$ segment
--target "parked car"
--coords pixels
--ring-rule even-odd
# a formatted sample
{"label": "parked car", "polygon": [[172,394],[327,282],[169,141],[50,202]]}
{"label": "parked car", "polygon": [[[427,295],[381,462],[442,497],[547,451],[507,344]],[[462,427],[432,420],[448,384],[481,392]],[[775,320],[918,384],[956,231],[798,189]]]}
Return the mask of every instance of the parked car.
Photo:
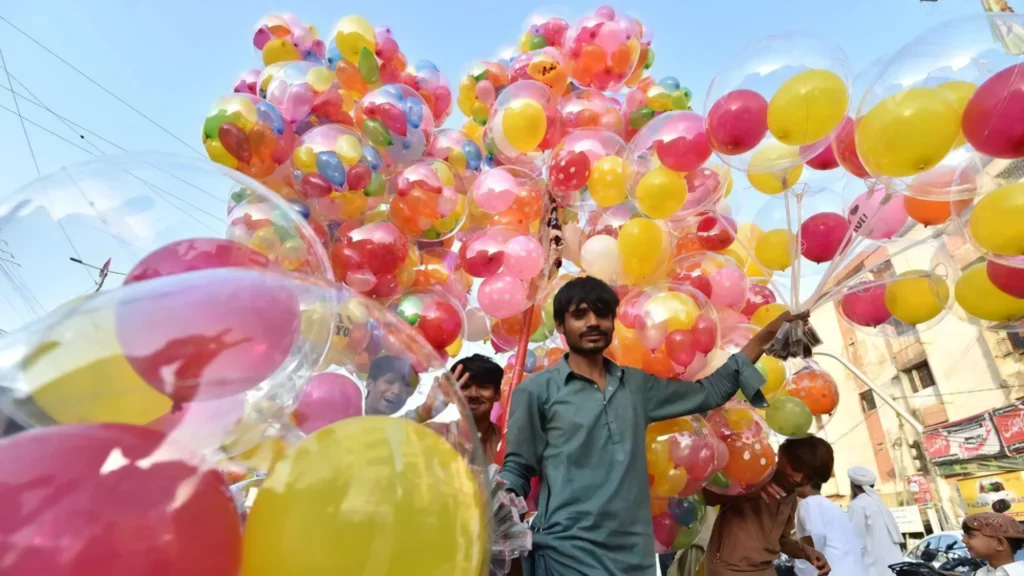
{"label": "parked car", "polygon": [[911,562],[922,562],[936,568],[949,561],[969,557],[969,553],[962,541],[963,533],[958,531],[947,531],[930,535],[920,542],[905,555],[905,560]]}

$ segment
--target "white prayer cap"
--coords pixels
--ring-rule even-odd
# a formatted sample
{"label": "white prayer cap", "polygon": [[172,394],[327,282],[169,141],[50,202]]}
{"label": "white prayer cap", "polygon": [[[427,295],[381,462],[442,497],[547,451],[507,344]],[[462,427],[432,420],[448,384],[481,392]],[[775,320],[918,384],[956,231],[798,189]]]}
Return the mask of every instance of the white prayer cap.
{"label": "white prayer cap", "polygon": [[852,484],[862,487],[867,486],[871,486],[875,484],[877,480],[876,474],[868,468],[861,466],[857,466],[849,468],[848,473],[849,478]]}

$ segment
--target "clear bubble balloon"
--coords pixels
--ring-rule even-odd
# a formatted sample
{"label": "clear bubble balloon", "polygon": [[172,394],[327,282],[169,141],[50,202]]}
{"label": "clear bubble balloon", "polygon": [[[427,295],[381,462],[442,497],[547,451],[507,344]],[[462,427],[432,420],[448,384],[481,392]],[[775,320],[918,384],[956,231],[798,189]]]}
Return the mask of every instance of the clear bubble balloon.
{"label": "clear bubble balloon", "polygon": [[215,162],[259,180],[270,178],[281,165],[286,163],[297,141],[295,131],[274,105],[253,95],[237,93],[220,99],[214,103],[204,120],[202,138],[204,147],[209,158]]}
{"label": "clear bubble balloon", "polygon": [[385,198],[386,189],[381,155],[354,128],[334,124],[317,127],[303,135],[291,156],[291,187],[319,218],[326,222],[350,220],[361,217],[365,213],[378,207]]}
{"label": "clear bubble balloon", "polygon": [[361,99],[355,111],[355,124],[366,138],[382,154],[384,174],[389,176],[417,162],[426,152],[433,137],[435,122],[433,114],[421,96],[413,89],[403,84],[388,84],[370,92]]}
{"label": "clear bubble balloon", "polygon": [[389,219],[404,233],[411,238],[421,240],[442,240],[455,234],[465,219],[468,211],[467,191],[464,182],[451,165],[441,160],[432,159],[422,161],[404,169],[390,180],[391,193],[388,205]]}
{"label": "clear bubble balloon", "polygon": [[746,401],[732,400],[724,406],[709,413],[706,419],[712,432],[724,445],[724,464],[719,472],[713,474],[706,484],[707,489],[720,494],[729,495],[739,495],[753,493],[772,477],[777,463],[776,455],[769,442],[769,426]]}
{"label": "clear bubble balloon", "polygon": [[507,87],[496,100],[490,114],[484,134],[485,151],[495,156],[504,164],[523,168],[536,174],[544,152],[550,150],[561,140],[563,133],[562,118],[558,108],[558,97],[545,85],[534,80],[523,80]]}
{"label": "clear bubble balloon", "polygon": [[582,89],[563,96],[559,105],[566,131],[570,132],[579,128],[602,128],[610,131],[622,138],[625,136],[625,126],[620,109],[620,103],[614,98],[594,89]]}
{"label": "clear bubble balloon", "polygon": [[627,200],[628,178],[632,171],[624,157],[626,153],[626,145],[621,138],[607,129],[577,129],[566,136],[553,150],[546,169],[549,188],[555,200],[564,207],[580,202],[585,194],[589,194],[589,200],[602,208],[614,206]]}

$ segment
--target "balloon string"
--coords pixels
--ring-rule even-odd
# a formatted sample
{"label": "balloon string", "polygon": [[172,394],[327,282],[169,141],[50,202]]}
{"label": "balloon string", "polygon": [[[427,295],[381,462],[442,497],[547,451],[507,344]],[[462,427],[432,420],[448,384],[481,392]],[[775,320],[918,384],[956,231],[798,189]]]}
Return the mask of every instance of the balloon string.
{"label": "balloon string", "polygon": [[[739,238],[738,229],[732,229],[734,236],[736,242],[748,257],[747,261],[756,263],[760,270],[764,271],[765,269],[757,259],[751,249]],[[783,304],[788,308],[789,304],[783,292],[773,278],[770,275],[767,279],[772,291],[781,299]],[[728,223],[723,225],[728,227]]]}
{"label": "balloon string", "polygon": [[[795,274],[796,271],[794,262],[793,268],[790,272],[790,304],[796,309],[800,305],[799,301],[797,281]],[[785,210],[787,233],[792,234],[793,228],[790,206],[790,201],[791,195],[788,190],[783,192],[785,206]],[[798,250],[794,260],[799,260],[799,252]],[[788,245],[788,236],[787,243]]]}

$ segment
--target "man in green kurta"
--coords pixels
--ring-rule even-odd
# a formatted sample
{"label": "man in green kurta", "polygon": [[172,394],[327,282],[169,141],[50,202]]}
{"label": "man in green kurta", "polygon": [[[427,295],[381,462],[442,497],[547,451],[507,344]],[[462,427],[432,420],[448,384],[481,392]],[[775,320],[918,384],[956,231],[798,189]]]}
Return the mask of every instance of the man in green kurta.
{"label": "man in green kurta", "polygon": [[507,432],[507,450],[501,475],[517,495],[527,497],[533,475],[541,478],[538,512],[532,523],[533,551],[523,564],[525,576],[631,576],[655,574],[655,554],[645,454],[645,429],[652,422],[703,412],[723,405],[740,389],[757,407],[767,405],[759,389],[765,380],[753,365],[782,324],[795,318],[787,312],[767,327],[712,375],[693,383],[659,378],[631,368],[619,366],[602,356],[611,343],[619,297],[606,283],[587,276],[570,281],[557,292],[553,304],[554,320],[570,351],[557,365],[533,376],[517,387],[512,397]]}

